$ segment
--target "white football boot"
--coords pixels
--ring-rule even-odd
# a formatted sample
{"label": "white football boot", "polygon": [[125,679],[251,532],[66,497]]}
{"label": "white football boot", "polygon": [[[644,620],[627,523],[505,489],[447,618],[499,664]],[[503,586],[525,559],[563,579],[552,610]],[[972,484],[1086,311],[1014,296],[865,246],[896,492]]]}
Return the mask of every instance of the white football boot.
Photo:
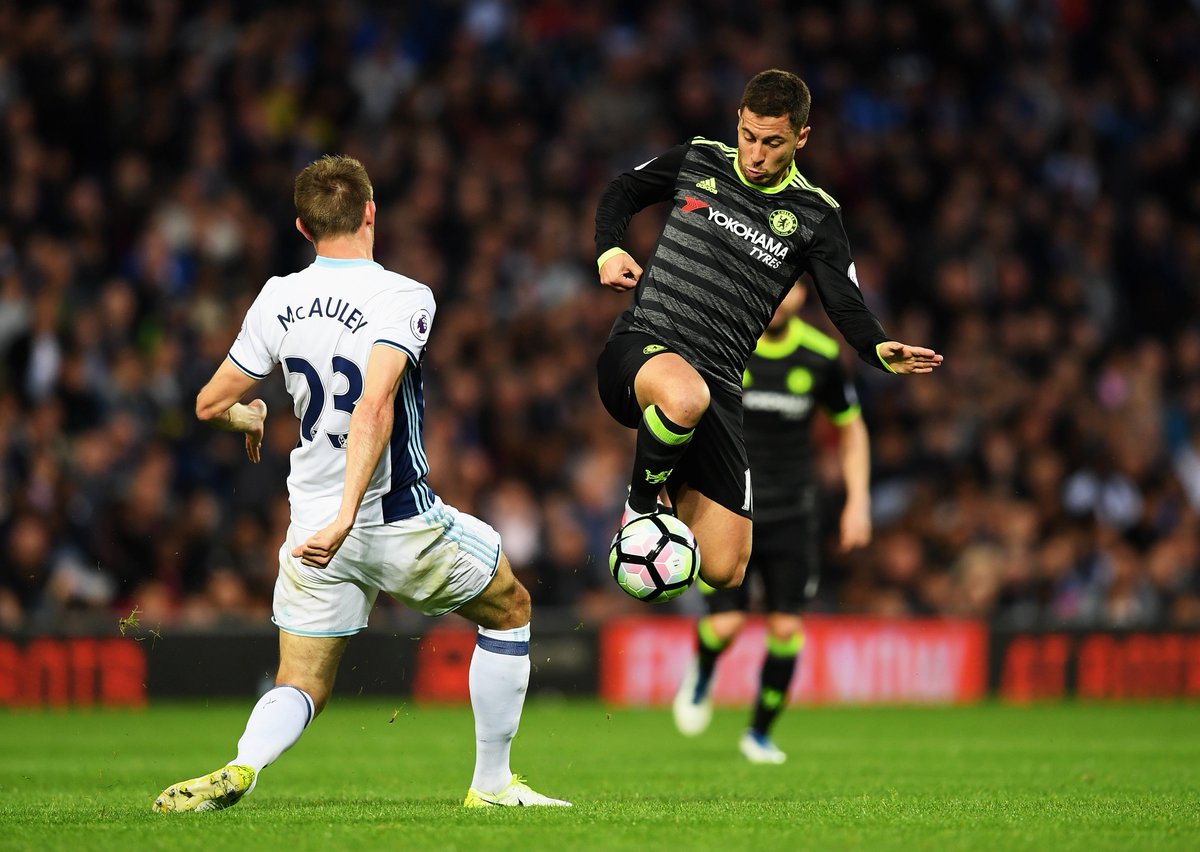
{"label": "white football boot", "polygon": [[673,701],[673,718],[678,731],[685,736],[692,737],[702,734],[710,724],[712,716],[712,700],[711,696],[712,678],[710,678],[707,687],[701,695],[697,696],[697,688],[699,680],[699,662],[693,657]]}
{"label": "white football boot", "polygon": [[787,758],[786,754],[777,747],[769,737],[747,730],[742,736],[739,742],[739,750],[746,759],[752,763],[759,764],[783,764]]}

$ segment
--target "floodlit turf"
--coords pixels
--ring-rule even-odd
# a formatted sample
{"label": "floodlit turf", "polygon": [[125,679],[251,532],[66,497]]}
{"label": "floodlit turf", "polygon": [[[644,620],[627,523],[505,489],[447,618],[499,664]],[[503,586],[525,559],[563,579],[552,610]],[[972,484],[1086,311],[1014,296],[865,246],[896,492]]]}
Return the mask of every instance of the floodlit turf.
{"label": "floodlit turf", "polygon": [[534,789],[576,801],[573,809],[462,810],[473,764],[472,724],[469,709],[336,699],[294,750],[265,772],[256,791],[231,810],[206,814],[156,815],[149,809],[154,796],[169,783],[212,770],[230,758],[251,703],[161,704],[140,712],[0,711],[0,849],[283,849],[575,850],[579,849],[762,850],[802,849],[1200,849],[1200,708],[1195,705],[1070,705],[1017,708],[990,705],[965,709],[796,709],[783,718],[776,739],[791,757],[784,767],[749,766],[735,751],[745,712],[719,710],[708,734],[694,741],[677,736],[666,711],[619,711],[591,703],[530,702],[514,752],[514,769],[528,775]]}

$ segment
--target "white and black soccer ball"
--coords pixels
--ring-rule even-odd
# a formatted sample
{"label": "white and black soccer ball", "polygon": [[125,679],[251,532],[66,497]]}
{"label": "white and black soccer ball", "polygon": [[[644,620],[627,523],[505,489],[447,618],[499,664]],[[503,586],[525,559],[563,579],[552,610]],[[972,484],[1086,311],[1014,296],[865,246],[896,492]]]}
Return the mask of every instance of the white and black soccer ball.
{"label": "white and black soccer ball", "polygon": [[609,554],[610,569],[618,585],[631,596],[645,602],[658,603],[673,599],[688,589],[696,579],[700,563],[699,549],[692,531],[678,518],[670,514],[658,513],[635,518],[620,529],[613,540]]}

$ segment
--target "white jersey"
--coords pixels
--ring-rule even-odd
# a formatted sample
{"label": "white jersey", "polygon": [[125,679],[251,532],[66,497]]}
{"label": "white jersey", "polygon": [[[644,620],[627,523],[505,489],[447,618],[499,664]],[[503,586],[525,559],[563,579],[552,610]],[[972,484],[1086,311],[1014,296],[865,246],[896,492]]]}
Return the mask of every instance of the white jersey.
{"label": "white jersey", "polygon": [[376,525],[412,517],[432,508],[435,498],[426,481],[428,466],[423,447],[423,396],[419,363],[432,325],[435,305],[431,290],[413,279],[388,271],[374,261],[318,258],[300,273],[270,278],[249,310],[228,357],[234,365],[253,378],[265,379],[278,363],[283,365],[286,386],[301,424],[301,440],[291,454],[288,485],[293,525],[315,531],[334,521],[341,504],[346,469],[345,450],[351,412],[361,395],[371,347],[384,344],[403,351],[410,359],[395,400],[395,419],[390,441],[370,481],[356,520],[357,525]]}

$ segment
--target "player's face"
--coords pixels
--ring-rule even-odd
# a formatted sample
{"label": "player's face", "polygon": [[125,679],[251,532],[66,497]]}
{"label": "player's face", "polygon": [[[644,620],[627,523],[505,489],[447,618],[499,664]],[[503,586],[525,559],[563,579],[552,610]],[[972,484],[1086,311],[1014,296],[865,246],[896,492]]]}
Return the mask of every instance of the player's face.
{"label": "player's face", "polygon": [[798,133],[792,128],[787,116],[761,116],[747,109],[740,109],[739,113],[738,134],[738,162],[742,173],[747,180],[759,186],[770,187],[776,186],[786,177],[797,150],[806,143],[810,128],[805,126]]}

